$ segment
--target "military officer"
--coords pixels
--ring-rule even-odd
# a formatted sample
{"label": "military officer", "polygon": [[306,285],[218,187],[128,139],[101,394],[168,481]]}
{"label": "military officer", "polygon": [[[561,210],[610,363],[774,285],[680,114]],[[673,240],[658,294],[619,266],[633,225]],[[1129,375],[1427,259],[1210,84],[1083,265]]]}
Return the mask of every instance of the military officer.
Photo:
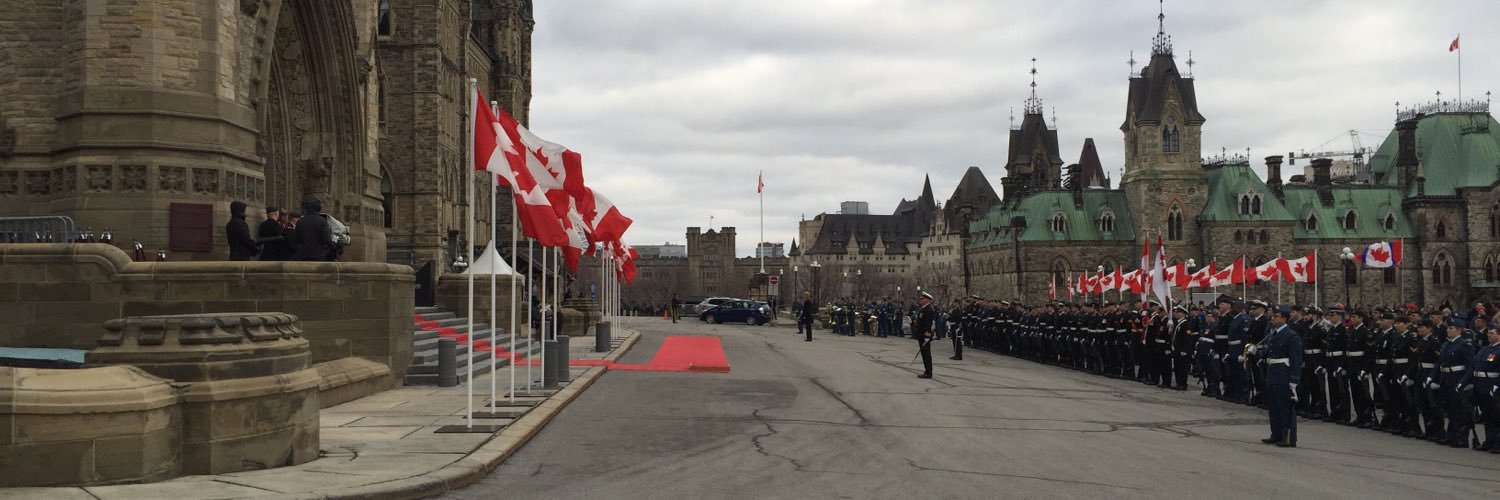
{"label": "military officer", "polygon": [[934,334],[933,329],[935,318],[935,310],[931,303],[933,297],[925,291],[920,294],[918,315],[913,334],[919,345],[919,354],[923,362],[924,372],[918,376],[925,379],[932,378],[933,365],[931,351],[931,343]]}
{"label": "military officer", "polygon": [[1446,326],[1446,341],[1443,345],[1437,366],[1429,373],[1429,388],[1440,392],[1443,400],[1448,419],[1447,431],[1444,438],[1440,443],[1456,448],[1467,447],[1469,443],[1469,431],[1472,423],[1467,391],[1473,388],[1467,381],[1471,380],[1468,368],[1474,357],[1473,344],[1463,336],[1464,325],[1456,320],[1451,320]]}
{"label": "military officer", "polygon": [[949,359],[956,360],[962,360],[963,356],[963,337],[965,333],[960,325],[963,324],[965,316],[963,305],[959,299],[954,299],[951,304],[949,315],[950,333],[951,340],[955,354]]}
{"label": "military officer", "polygon": [[1479,450],[1500,455],[1500,404],[1497,404],[1497,387],[1500,387],[1500,328],[1486,327],[1484,333],[1486,338],[1484,347],[1479,350],[1473,359],[1471,375],[1474,403],[1480,410],[1485,431]]}
{"label": "military officer", "polygon": [[1373,398],[1373,372],[1374,363],[1368,354],[1372,352],[1374,339],[1369,327],[1365,322],[1367,313],[1356,310],[1349,313],[1350,321],[1345,350],[1345,368],[1349,378],[1349,384],[1355,420],[1351,424],[1363,428],[1368,428],[1375,425]]}
{"label": "military officer", "polygon": [[1421,319],[1417,326],[1418,337],[1416,350],[1413,355],[1414,367],[1409,377],[1422,382],[1413,388],[1415,393],[1417,410],[1421,417],[1423,433],[1421,437],[1429,441],[1438,442],[1444,438],[1444,419],[1439,393],[1431,388],[1425,380],[1432,370],[1436,368],[1445,342],[1444,335],[1435,333],[1439,326],[1427,319]]}
{"label": "military officer", "polygon": [[[1226,326],[1228,339],[1224,358],[1226,391],[1224,397],[1226,401],[1244,404],[1249,403],[1249,382],[1246,367],[1246,359],[1244,355],[1246,332],[1248,328],[1249,315],[1242,312],[1238,312]],[[1221,324],[1227,323],[1221,318]]]}
{"label": "military officer", "polygon": [[1265,402],[1269,410],[1271,435],[1261,441],[1281,447],[1295,447],[1297,442],[1296,414],[1294,410],[1295,393],[1301,377],[1304,349],[1301,341],[1296,332],[1287,326],[1290,309],[1283,306],[1272,313],[1270,321],[1270,333],[1252,348],[1258,356],[1266,361],[1266,381]]}
{"label": "military officer", "polygon": [[1197,342],[1197,335],[1189,321],[1187,308],[1181,305],[1173,307],[1173,320],[1171,325],[1172,351],[1171,359],[1174,378],[1172,388],[1183,392],[1187,387],[1187,380],[1193,358],[1192,354]]}
{"label": "military officer", "polygon": [[1325,344],[1325,374],[1329,379],[1330,421],[1342,424],[1348,423],[1350,419],[1350,384],[1351,376],[1348,370],[1345,350],[1347,345],[1346,311],[1337,305],[1328,311],[1326,318],[1330,325]]}
{"label": "military officer", "polygon": [[[1249,302],[1249,317],[1245,323],[1245,329],[1242,335],[1248,347],[1259,344],[1270,330],[1270,324],[1267,312],[1268,306],[1264,301],[1254,300]],[[1264,369],[1263,358],[1256,354],[1254,349],[1246,349],[1246,372],[1249,376],[1248,393],[1249,404],[1263,405],[1264,401],[1261,397],[1264,387]]]}
{"label": "military officer", "polygon": [[1200,370],[1206,381],[1204,388],[1200,395],[1210,397],[1221,397],[1221,370],[1220,355],[1215,349],[1216,342],[1215,336],[1218,331],[1219,313],[1211,310],[1205,315],[1195,347],[1195,356]]}

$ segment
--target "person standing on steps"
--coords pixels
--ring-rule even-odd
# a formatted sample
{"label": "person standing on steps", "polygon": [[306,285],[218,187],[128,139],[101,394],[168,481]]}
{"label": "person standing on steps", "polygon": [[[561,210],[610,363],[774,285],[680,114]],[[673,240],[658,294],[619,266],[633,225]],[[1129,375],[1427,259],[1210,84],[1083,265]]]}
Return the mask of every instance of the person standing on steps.
{"label": "person standing on steps", "polygon": [[933,298],[929,293],[924,291],[920,296],[915,329],[912,336],[919,342],[919,351],[925,371],[917,377],[927,379],[932,378],[933,364],[931,350],[931,343],[934,335],[933,328],[935,317],[935,309],[931,302]]}
{"label": "person standing on steps", "polygon": [[802,300],[797,319],[799,333],[805,332],[805,341],[812,342],[813,317],[816,310],[816,306],[813,302],[809,291],[804,291]]}

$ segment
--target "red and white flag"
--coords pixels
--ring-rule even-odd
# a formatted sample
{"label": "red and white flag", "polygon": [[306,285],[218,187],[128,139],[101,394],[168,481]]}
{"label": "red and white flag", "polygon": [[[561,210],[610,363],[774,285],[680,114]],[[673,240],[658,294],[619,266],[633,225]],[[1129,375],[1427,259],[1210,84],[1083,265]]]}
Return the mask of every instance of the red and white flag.
{"label": "red and white flag", "polygon": [[1106,273],[1101,273],[1095,287],[1095,293],[1102,296],[1105,291],[1112,291],[1116,289],[1119,275],[1118,269],[1116,269],[1112,272]]}
{"label": "red and white flag", "polygon": [[1055,273],[1049,281],[1048,288],[1049,300],[1056,300],[1057,296],[1057,286],[1056,277]]}
{"label": "red and white flag", "polygon": [[1167,283],[1178,288],[1183,289],[1187,288],[1191,277],[1187,271],[1185,263],[1180,263],[1166,267],[1164,274],[1164,278]]}
{"label": "red and white flag", "polygon": [[1170,287],[1169,283],[1165,278],[1165,272],[1167,268],[1164,249],[1164,238],[1159,235],[1154,268],[1149,279],[1152,292],[1160,303],[1167,304],[1170,299]]}
{"label": "red and white flag", "polygon": [[[497,174],[499,181],[512,188],[517,214],[524,234],[535,239],[544,246],[560,246],[568,244],[568,236],[561,221],[533,173],[524,167],[526,153],[522,149],[520,137],[517,131],[519,124],[507,113],[502,110],[497,117],[486,104],[477,88],[471,97],[473,144],[475,170],[488,171]],[[544,175],[546,181],[552,181],[549,175]]]}
{"label": "red and white flag", "polygon": [[1076,285],[1073,277],[1070,275],[1067,279],[1067,298],[1070,299],[1074,298]]}
{"label": "red and white flag", "polygon": [[1252,284],[1262,281],[1279,281],[1281,278],[1281,270],[1284,259],[1278,257],[1260,265],[1254,268],[1254,281],[1249,282]]}
{"label": "red and white flag", "polygon": [[1182,288],[1206,289],[1212,286],[1213,279],[1215,272],[1214,262],[1209,262],[1208,264],[1190,275],[1187,280],[1187,285]]}
{"label": "red and white flag", "polygon": [[1283,281],[1298,283],[1312,282],[1316,282],[1317,266],[1317,258],[1316,253],[1310,253],[1303,257],[1296,259],[1281,259],[1282,267],[1281,272]]}
{"label": "red and white flag", "polygon": [[1399,265],[1402,258],[1402,240],[1373,243],[1358,252],[1357,259],[1363,266],[1375,268],[1387,268]]}
{"label": "red and white flag", "polygon": [[1225,286],[1237,283],[1235,277],[1243,273],[1243,259],[1238,259],[1229,266],[1222,269],[1215,269],[1213,276],[1208,286],[1209,288],[1221,286]]}
{"label": "red and white flag", "polygon": [[1456,36],[1454,40],[1450,44],[1448,50],[1451,52],[1458,50],[1460,47],[1460,36]]}
{"label": "red and white flag", "polygon": [[764,184],[763,181],[763,173],[758,173],[757,184],[757,193],[763,193]]}
{"label": "red and white flag", "polygon": [[621,213],[612,201],[596,190],[589,189],[584,204],[584,217],[590,222],[593,238],[597,241],[612,241],[619,240],[634,221]]}
{"label": "red and white flag", "polygon": [[1145,290],[1150,287],[1150,275],[1151,263],[1149,237],[1144,237],[1139,268],[1138,269],[1139,273],[1137,278],[1141,285],[1139,292],[1142,295],[1140,301],[1144,307],[1147,300]]}

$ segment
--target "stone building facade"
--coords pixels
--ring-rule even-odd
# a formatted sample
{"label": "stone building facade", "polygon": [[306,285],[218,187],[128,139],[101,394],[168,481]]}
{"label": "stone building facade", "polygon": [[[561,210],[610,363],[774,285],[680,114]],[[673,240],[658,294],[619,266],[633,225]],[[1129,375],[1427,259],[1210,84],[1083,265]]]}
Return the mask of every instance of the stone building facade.
{"label": "stone building facade", "polygon": [[[786,257],[765,257],[764,262],[766,274],[760,274],[762,258],[735,256],[736,227],[709,228],[687,227],[686,231],[687,257],[660,256],[654,257],[643,256],[636,261],[637,275],[635,282],[623,286],[623,297],[628,307],[652,308],[669,303],[674,293],[680,298],[724,296],[762,299],[770,298],[767,276],[781,274],[783,280],[777,300],[788,300],[792,295],[790,258]],[[588,297],[602,280],[598,259],[585,256],[580,261],[580,269],[570,286],[574,296]]]}
{"label": "stone building facade", "polygon": [[7,97],[0,105],[0,213],[9,216],[67,215],[81,228],[109,229],[122,247],[137,239],[149,250],[166,249],[172,260],[213,260],[227,257],[222,231],[230,201],[298,208],[303,197],[319,197],[326,211],[351,226],[354,239],[345,260],[416,262],[449,258],[441,254],[465,200],[463,150],[467,78],[477,78],[481,87],[524,121],[530,96],[529,41],[532,24],[528,0],[316,0],[120,0],[116,1],[5,2],[0,11],[0,92]]}
{"label": "stone building facade", "polygon": [[[1194,79],[1178,72],[1169,37],[1158,31],[1149,64],[1129,79],[1124,125],[1125,170],[1118,190],[1096,172],[1097,156],[1088,142],[1078,163],[1062,169],[1054,134],[1042,118],[1040,100],[1028,99],[1024,123],[1012,133],[1002,201],[969,226],[967,262],[972,274],[970,291],[983,296],[1032,302],[1048,299],[1050,283],[1064,284],[1081,272],[1139,268],[1143,240],[1163,240],[1171,263],[1227,264],[1243,256],[1251,266],[1279,257],[1297,258],[1313,252],[1319,260],[1317,285],[1268,283],[1219,291],[1269,300],[1367,305],[1409,303],[1466,306],[1474,301],[1500,299],[1500,139],[1500,126],[1490,114],[1488,102],[1439,102],[1400,112],[1393,131],[1352,176],[1334,179],[1331,159],[1313,159],[1309,175],[1282,178],[1283,156],[1265,157],[1266,178],[1252,171],[1248,156],[1201,159],[1201,130],[1207,119],[1198,111]],[[1345,247],[1356,251],[1371,243],[1400,240],[1406,249],[1402,264],[1394,269],[1369,269],[1339,258]],[[1109,291],[1105,299],[1122,298]]]}

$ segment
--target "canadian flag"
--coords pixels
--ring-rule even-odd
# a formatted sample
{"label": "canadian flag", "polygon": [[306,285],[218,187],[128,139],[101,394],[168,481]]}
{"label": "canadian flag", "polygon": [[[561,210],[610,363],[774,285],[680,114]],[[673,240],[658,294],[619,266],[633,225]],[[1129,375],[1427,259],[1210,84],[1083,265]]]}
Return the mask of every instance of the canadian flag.
{"label": "canadian flag", "polygon": [[1255,283],[1257,274],[1254,267],[1248,266],[1243,256],[1235,261],[1231,268],[1232,272],[1231,276],[1232,284],[1245,284],[1247,285]]}
{"label": "canadian flag", "polygon": [[580,208],[584,209],[583,214],[590,223],[593,238],[597,241],[612,241],[620,239],[634,221],[628,217],[624,216],[610,200],[597,190],[589,189],[584,202]]}
{"label": "canadian flag", "polygon": [[1167,266],[1165,258],[1164,245],[1164,238],[1159,235],[1155,261],[1155,266],[1149,279],[1151,289],[1157,300],[1163,304],[1169,303],[1170,298],[1170,288],[1169,283],[1165,278],[1165,273]]}
{"label": "canadian flag", "polygon": [[1456,36],[1454,40],[1450,44],[1448,50],[1451,52],[1458,50],[1460,47],[1460,36]]}
{"label": "canadian flag", "polygon": [[1102,273],[1096,283],[1095,290],[1095,294],[1102,295],[1107,290],[1111,291],[1116,289],[1118,285],[1119,272],[1117,268],[1113,272],[1107,273]]}
{"label": "canadian flag", "polygon": [[1163,275],[1165,282],[1183,289],[1187,288],[1188,283],[1190,276],[1187,272],[1185,263],[1179,263],[1174,265],[1170,265],[1166,267]]}
{"label": "canadian flag", "polygon": [[1214,274],[1215,274],[1214,263],[1210,262],[1208,265],[1201,268],[1197,271],[1191,274],[1186,281],[1186,283],[1182,288],[1186,289],[1190,287],[1200,289],[1210,288]]}
{"label": "canadian flag", "polygon": [[1123,291],[1127,290],[1134,294],[1139,294],[1144,295],[1145,291],[1144,280],[1143,276],[1146,274],[1139,269],[1123,274],[1119,290]]}
{"label": "canadian flag", "polygon": [[1254,280],[1248,284],[1253,284],[1259,281],[1277,281],[1281,279],[1281,270],[1284,260],[1280,256],[1254,268]]}
{"label": "canadian flag", "polygon": [[1074,297],[1076,288],[1074,278],[1070,275],[1067,279],[1067,296],[1070,300]]}
{"label": "canadian flag", "polygon": [[1237,283],[1236,276],[1243,275],[1243,258],[1235,260],[1229,267],[1215,270],[1208,286],[1209,288],[1221,286],[1225,286]]}
{"label": "canadian flag", "polygon": [[1315,282],[1317,271],[1317,257],[1315,253],[1310,253],[1303,257],[1296,259],[1281,259],[1282,264],[1281,273],[1283,281],[1298,283],[1307,282]]}
{"label": "canadian flag", "polygon": [[1143,307],[1147,300],[1145,293],[1145,289],[1150,287],[1150,274],[1151,264],[1149,237],[1144,237],[1143,242],[1140,264],[1138,269],[1139,273],[1137,278],[1141,284],[1139,292],[1141,295],[1141,301]]}
{"label": "canadian flag", "polygon": [[1056,300],[1057,294],[1057,285],[1055,273],[1050,280],[1048,286],[1048,290],[1049,300]]}
{"label": "canadian flag", "polygon": [[1402,258],[1402,240],[1373,243],[1360,251],[1357,256],[1357,260],[1366,267],[1379,268],[1387,268],[1399,265]]}
{"label": "canadian flag", "polygon": [[[476,88],[471,98],[473,145],[475,170],[488,171],[497,174],[498,181],[512,187],[515,206],[524,234],[535,239],[544,246],[562,246],[567,244],[569,239],[563,224],[546,195],[546,190],[530,169],[525,168],[524,156],[530,156],[521,150],[520,126],[509,114],[501,110],[497,118]],[[543,173],[544,181],[555,182],[549,174]]]}

